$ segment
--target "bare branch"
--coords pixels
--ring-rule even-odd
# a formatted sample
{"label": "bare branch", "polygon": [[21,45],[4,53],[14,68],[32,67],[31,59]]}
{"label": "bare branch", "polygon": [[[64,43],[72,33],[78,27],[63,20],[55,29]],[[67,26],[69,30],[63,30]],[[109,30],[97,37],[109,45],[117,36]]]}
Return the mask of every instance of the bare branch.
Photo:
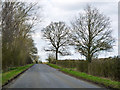
{"label": "bare branch", "polygon": [[57,53],[60,53],[62,55],[68,55],[65,49],[62,48],[70,44],[68,43],[70,42],[69,39],[69,35],[70,31],[69,33],[70,30],[65,24],[64,22],[54,22],[53,24],[53,21],[50,25],[43,29],[43,30],[44,35],[43,36],[47,39],[48,39],[52,46],[49,50],[46,51],[55,51],[56,53],[56,61],[58,56],[57,57]]}
{"label": "bare branch", "polygon": [[112,29],[111,31],[110,24],[110,19],[104,15],[100,13],[99,12],[96,8],[92,8],[92,7],[88,5],[86,9],[85,10],[85,14],[79,14],[79,17],[75,19],[76,20],[72,22],[73,30],[74,33],[72,33],[72,39],[74,42],[73,46],[74,45],[76,46],[76,50],[80,53],[85,56],[88,61],[91,62],[93,56],[97,53],[104,50],[104,51],[112,49],[114,41],[113,37],[111,35]]}

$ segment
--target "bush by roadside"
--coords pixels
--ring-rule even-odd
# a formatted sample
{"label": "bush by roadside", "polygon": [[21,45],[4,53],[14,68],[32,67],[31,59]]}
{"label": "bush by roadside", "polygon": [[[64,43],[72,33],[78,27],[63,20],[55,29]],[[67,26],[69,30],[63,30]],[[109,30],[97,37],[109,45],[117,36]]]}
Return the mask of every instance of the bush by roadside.
{"label": "bush by roadside", "polygon": [[91,75],[102,77],[108,78],[113,80],[120,81],[120,58],[106,58],[102,59],[95,59],[91,61],[93,62],[89,63],[87,61],[83,60],[59,60],[57,61],[57,65],[67,68],[76,68],[78,71],[87,73]]}

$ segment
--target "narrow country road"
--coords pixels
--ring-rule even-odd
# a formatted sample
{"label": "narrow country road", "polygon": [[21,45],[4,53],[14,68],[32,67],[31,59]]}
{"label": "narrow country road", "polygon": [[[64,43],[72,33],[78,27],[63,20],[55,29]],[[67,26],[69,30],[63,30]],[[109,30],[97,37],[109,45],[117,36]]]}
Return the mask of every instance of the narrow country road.
{"label": "narrow country road", "polygon": [[28,70],[23,74],[15,80],[13,81],[8,85],[7,84],[7,88],[101,88],[101,87],[94,84],[92,84],[88,82],[81,80],[75,78],[65,74],[55,69],[50,67],[50,66],[43,64],[36,64]]}

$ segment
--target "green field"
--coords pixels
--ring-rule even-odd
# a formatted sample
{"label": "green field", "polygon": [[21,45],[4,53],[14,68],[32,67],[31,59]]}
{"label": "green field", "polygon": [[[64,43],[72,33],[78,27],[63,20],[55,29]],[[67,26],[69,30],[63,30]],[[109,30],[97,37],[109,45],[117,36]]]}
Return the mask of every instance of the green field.
{"label": "green field", "polygon": [[77,78],[81,78],[86,80],[91,81],[98,84],[103,85],[106,87],[108,87],[120,89],[120,82],[116,81],[111,81],[113,80],[103,78],[90,75],[87,74],[82,72],[72,70],[72,69],[65,68],[58,66],[57,65],[48,63],[48,65],[54,68],[59,69],[59,70],[71,75],[77,77]]}
{"label": "green field", "polygon": [[[12,68],[11,67],[9,71],[2,73],[2,85],[3,85],[8,82],[8,80],[12,79],[14,77],[20,73],[28,68],[34,64],[27,64],[29,65],[18,67]],[[1,75],[0,74],[0,76],[1,76]]]}

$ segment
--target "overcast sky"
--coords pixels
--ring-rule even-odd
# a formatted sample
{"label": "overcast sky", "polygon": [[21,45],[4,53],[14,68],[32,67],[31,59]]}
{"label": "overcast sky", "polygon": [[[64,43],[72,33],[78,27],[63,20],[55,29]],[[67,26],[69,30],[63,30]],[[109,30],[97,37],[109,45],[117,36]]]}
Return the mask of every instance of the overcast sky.
{"label": "overcast sky", "polygon": [[[34,41],[35,39],[36,46],[38,49],[38,54],[44,62],[47,57],[47,53],[42,49],[45,47],[47,47],[47,43],[42,37],[41,29],[45,27],[50,24],[51,21],[55,22],[62,21],[66,22],[67,25],[70,25],[70,21],[72,21],[72,19],[80,13],[82,13],[87,4],[89,4],[98,9],[99,9],[100,12],[104,14],[108,17],[110,17],[112,29],[113,29],[113,34],[112,32],[113,38],[114,36],[116,40],[115,44],[114,49],[112,52],[108,52],[106,53],[104,52],[98,56],[101,57],[107,57],[111,56],[118,55],[118,0],[99,0],[102,2],[98,2],[98,0],[44,0],[38,1],[40,0],[36,0],[34,1],[39,3],[38,4],[41,8],[42,6],[42,10],[38,10],[37,12],[39,12],[41,14],[42,18],[42,22],[38,25],[36,26],[36,30],[33,36]],[[59,59],[80,59],[84,57],[82,56],[78,53],[72,48],[70,50],[71,50],[72,56],[65,56],[63,57],[59,56]]]}

